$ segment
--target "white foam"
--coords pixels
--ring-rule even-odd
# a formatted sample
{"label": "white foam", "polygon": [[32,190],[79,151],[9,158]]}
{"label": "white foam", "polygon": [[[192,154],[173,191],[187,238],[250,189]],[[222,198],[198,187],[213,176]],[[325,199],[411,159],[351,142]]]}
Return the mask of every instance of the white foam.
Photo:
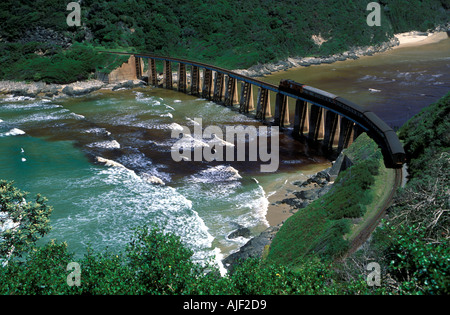
{"label": "white foam", "polygon": [[186,117],[186,120],[193,124],[193,125],[198,126],[200,125],[198,122],[188,117]]}
{"label": "white foam", "polygon": [[102,134],[111,135],[111,132],[108,131],[104,128],[90,128],[92,129],[87,129],[81,132],[83,133],[98,134]]}
{"label": "white foam", "polygon": [[182,126],[176,123],[172,123],[170,124],[169,124],[167,128],[171,130],[175,130],[182,131],[184,130]]}
{"label": "white foam", "polygon": [[219,166],[209,167],[208,169],[200,171],[197,175],[191,177],[191,182],[206,183],[215,183],[219,181],[236,181],[242,178],[239,173],[234,167],[225,165],[217,165]]}
{"label": "white foam", "polygon": [[22,101],[35,100],[35,98],[26,96],[18,96],[8,95],[7,97],[3,99],[3,101],[10,102],[17,102]]}
{"label": "white foam", "polygon": [[96,159],[98,162],[103,163],[107,166],[114,167],[126,168],[125,166],[119,163],[112,160],[107,159],[97,156]]}
{"label": "white foam", "polygon": [[165,185],[164,181],[158,177],[156,176],[145,173],[144,173],[140,175],[142,176],[142,178],[146,181],[153,184],[164,185]]}
{"label": "white foam", "polygon": [[183,101],[179,100],[174,100],[174,103],[181,103]]}
{"label": "white foam", "polygon": [[73,113],[71,113],[71,115],[78,119],[85,119],[85,116],[79,114]]}
{"label": "white foam", "polygon": [[120,143],[119,143],[115,140],[111,140],[113,141],[109,141],[97,142],[86,145],[89,147],[95,147],[111,149],[120,149]]}
{"label": "white foam", "polygon": [[184,134],[182,138],[176,141],[176,147],[186,149],[190,148],[209,147],[209,144],[201,140],[191,136],[190,134]]}
{"label": "white foam", "polygon": [[221,146],[234,147],[236,146],[232,143],[226,141],[220,138],[215,134],[214,135],[213,139],[209,140],[208,142],[209,146],[217,145]]}
{"label": "white foam", "polygon": [[164,113],[166,114],[161,114],[160,117],[166,117],[173,118],[173,115],[170,113]]}
{"label": "white foam", "polygon": [[4,133],[1,133],[0,136],[4,137],[9,136],[25,135],[24,134],[26,133],[22,130],[17,128],[14,128],[9,131]]}

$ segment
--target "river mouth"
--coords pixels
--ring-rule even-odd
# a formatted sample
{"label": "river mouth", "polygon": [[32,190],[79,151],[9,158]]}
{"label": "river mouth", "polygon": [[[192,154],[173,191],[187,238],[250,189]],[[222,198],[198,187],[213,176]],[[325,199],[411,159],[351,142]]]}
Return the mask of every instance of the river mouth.
{"label": "river mouth", "polygon": [[[217,262],[243,245],[270,225],[276,225],[290,216],[288,207],[273,204],[286,196],[293,189],[292,182],[305,179],[308,175],[329,167],[330,161],[299,141],[295,141],[287,134],[280,133],[280,161],[277,173],[262,174],[260,168],[263,163],[251,161],[237,162],[174,161],[169,151],[176,139],[171,138],[171,130],[185,125],[193,131],[196,117],[202,119],[203,127],[214,125],[224,130],[228,126],[264,126],[253,118],[205,100],[169,90],[153,88],[115,91],[101,90],[86,96],[67,99],[28,99],[8,97],[0,100],[0,179],[13,180],[20,189],[30,192],[30,196],[40,193],[48,198],[54,209],[51,219],[52,231],[43,241],[54,239],[67,242],[70,250],[79,256],[85,254],[87,245],[99,250],[123,251],[133,232],[133,229],[144,224],[159,226],[178,235],[195,253],[194,258],[200,261],[216,256]],[[271,83],[279,83],[280,78],[288,78],[338,94],[373,111],[392,127],[398,127],[420,110],[441,97],[450,89],[450,62],[448,55],[450,39],[436,44],[423,46],[419,49],[397,50],[358,60],[291,70],[262,78]],[[228,238],[229,234],[242,226],[251,229],[251,237]],[[116,163],[121,166],[109,166],[97,158]],[[159,179],[165,185],[155,183],[155,178]]]}
{"label": "river mouth", "polygon": [[[294,68],[258,78],[263,81],[277,85],[281,79],[289,79],[302,83],[333,93],[349,100],[373,112],[393,128],[399,128],[408,120],[430,104],[437,101],[450,90],[450,37],[433,43],[417,46],[401,47],[371,56],[365,56],[355,60],[338,61],[331,64],[313,65],[309,67]],[[291,106],[290,116],[294,115],[294,106]]]}
{"label": "river mouth", "polygon": [[[0,178],[15,181],[17,187],[30,193],[30,197],[38,193],[48,198],[54,210],[51,216],[52,231],[44,238],[43,242],[53,239],[67,242],[71,251],[83,256],[88,245],[95,249],[124,250],[135,228],[141,225],[156,225],[176,234],[195,252],[194,258],[201,261],[214,255],[218,263],[222,258],[237,250],[249,240],[269,226],[266,216],[269,208],[268,196],[261,183],[268,183],[277,174],[298,174],[303,169],[331,163],[300,142],[294,141],[287,135],[280,133],[279,163],[277,172],[273,174],[261,174],[262,161],[223,161],[219,162],[195,161],[173,161],[170,149],[177,140],[170,136],[174,129],[185,126],[193,132],[197,118],[202,118],[203,128],[212,125],[225,130],[227,126],[259,127],[268,128],[252,118],[220,105],[178,92],[155,88],[138,89],[112,92],[101,90],[86,96],[63,99],[4,98],[0,103]],[[252,234],[248,237],[229,238],[228,235],[240,227],[248,227]]]}

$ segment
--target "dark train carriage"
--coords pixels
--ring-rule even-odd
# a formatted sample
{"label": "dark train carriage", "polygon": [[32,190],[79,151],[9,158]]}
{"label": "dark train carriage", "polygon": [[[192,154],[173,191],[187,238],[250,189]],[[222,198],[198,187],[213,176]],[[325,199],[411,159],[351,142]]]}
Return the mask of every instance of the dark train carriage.
{"label": "dark train carriage", "polygon": [[311,98],[321,100],[327,103],[335,104],[336,103],[335,99],[338,97],[336,95],[316,88],[305,85],[303,87],[303,95],[308,96]]}
{"label": "dark train carriage", "polygon": [[299,96],[300,96],[303,91],[303,84],[298,83],[292,80],[282,80],[280,81],[279,90],[282,91]]}
{"label": "dark train carriage", "polygon": [[336,99],[336,103],[339,107],[348,112],[349,112],[356,117],[361,118],[363,118],[364,113],[368,111],[364,109],[360,106],[348,100],[341,97],[337,97]]}
{"label": "dark train carriage", "polygon": [[404,149],[395,131],[391,130],[384,133],[385,135],[386,141],[387,141],[389,145],[389,149],[392,156],[393,167],[402,167],[406,160],[406,157]]}
{"label": "dark train carriage", "polygon": [[386,167],[391,168],[401,168],[405,160],[405,153],[403,147],[394,131],[387,124],[371,111],[367,110],[356,104],[348,100],[325,91],[305,85],[297,83],[291,80],[281,80],[279,90],[302,98],[321,105],[338,113],[356,122],[367,129],[367,133],[378,145],[381,149]]}
{"label": "dark train carriage", "polygon": [[388,131],[392,131],[392,128],[389,126],[375,114],[373,112],[369,111],[368,111],[364,113],[366,120],[371,126],[373,128],[377,129],[378,131],[383,133]]}

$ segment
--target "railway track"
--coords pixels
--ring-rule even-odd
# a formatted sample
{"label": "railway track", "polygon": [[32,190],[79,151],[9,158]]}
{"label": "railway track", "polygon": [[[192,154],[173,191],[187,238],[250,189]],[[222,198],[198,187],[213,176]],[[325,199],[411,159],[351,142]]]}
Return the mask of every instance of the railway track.
{"label": "railway track", "polygon": [[402,184],[402,168],[398,169],[392,169],[395,173],[394,185],[393,186],[388,197],[384,202],[375,216],[373,216],[364,229],[350,242],[350,246],[349,250],[345,256],[344,259],[352,254],[358,250],[368,239],[378,225],[385,214],[387,209],[392,205],[393,199],[397,190]]}

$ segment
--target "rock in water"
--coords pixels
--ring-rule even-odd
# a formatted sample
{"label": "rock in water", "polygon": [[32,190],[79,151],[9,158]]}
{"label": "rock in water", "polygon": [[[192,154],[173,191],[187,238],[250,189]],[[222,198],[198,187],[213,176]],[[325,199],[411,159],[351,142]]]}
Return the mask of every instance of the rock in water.
{"label": "rock in water", "polygon": [[236,230],[230,233],[228,236],[229,239],[234,239],[238,237],[250,238],[251,233],[249,229],[244,227],[241,227]]}

